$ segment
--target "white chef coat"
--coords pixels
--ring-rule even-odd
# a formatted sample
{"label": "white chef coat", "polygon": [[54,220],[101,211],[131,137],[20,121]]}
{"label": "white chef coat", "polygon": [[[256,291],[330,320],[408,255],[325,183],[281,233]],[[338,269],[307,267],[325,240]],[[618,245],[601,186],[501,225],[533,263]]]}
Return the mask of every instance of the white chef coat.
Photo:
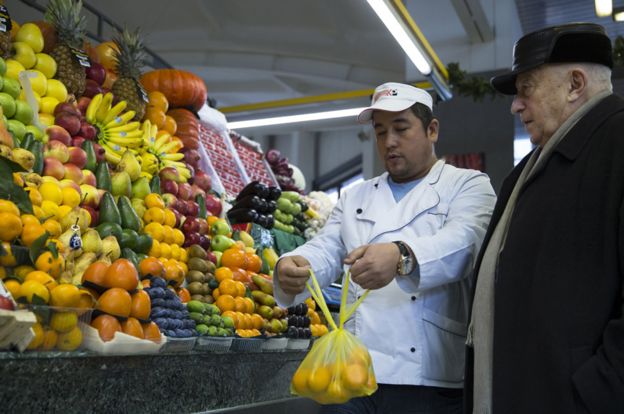
{"label": "white chef coat", "polygon": [[[492,213],[496,197],[487,175],[474,170],[458,169],[439,159],[422,181],[397,203],[388,185],[386,173],[355,186],[344,192],[323,229],[311,241],[283,256],[302,255],[309,261],[321,286],[328,286],[347,268],[342,262],[347,253],[362,245],[400,240],[408,244],[417,258],[418,264],[412,275],[397,277],[385,287],[371,291],[345,326],[357,335],[369,349],[378,383],[420,385],[459,388],[463,386],[464,360],[464,346],[470,306],[472,268]],[[306,290],[295,297],[286,294],[280,289],[277,274],[274,274],[275,297],[280,305],[285,306],[301,302],[311,294]],[[352,281],[349,287],[349,304],[365,291]]]}

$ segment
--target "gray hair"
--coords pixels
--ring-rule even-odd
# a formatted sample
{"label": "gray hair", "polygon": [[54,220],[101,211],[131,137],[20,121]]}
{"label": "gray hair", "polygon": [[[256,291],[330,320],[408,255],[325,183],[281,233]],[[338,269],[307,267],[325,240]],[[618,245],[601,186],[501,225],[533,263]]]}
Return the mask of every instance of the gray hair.
{"label": "gray hair", "polygon": [[611,74],[612,72],[610,68],[604,65],[592,63],[581,63],[575,65],[583,68],[588,75],[590,83],[595,91],[599,92],[607,90],[611,92],[613,88],[611,80]]}

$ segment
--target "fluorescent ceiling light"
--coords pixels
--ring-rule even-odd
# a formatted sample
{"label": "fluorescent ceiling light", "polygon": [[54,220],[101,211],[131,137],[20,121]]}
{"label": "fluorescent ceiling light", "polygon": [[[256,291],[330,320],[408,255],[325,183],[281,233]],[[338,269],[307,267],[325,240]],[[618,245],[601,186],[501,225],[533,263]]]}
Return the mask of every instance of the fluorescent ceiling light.
{"label": "fluorescent ceiling light", "polygon": [[613,10],[613,12],[612,17],[614,21],[620,22],[624,21],[624,8],[617,8]]}
{"label": "fluorescent ceiling light", "polygon": [[385,0],[366,0],[402,48],[408,57],[423,75],[429,75],[432,71],[431,66],[414,39],[407,30],[404,23],[388,5]]}
{"label": "fluorescent ceiling light", "polygon": [[[338,118],[356,116],[367,107],[360,107],[347,109],[313,113],[285,116],[258,119],[242,121],[228,122],[228,128],[232,130],[238,130],[246,128],[258,127],[274,125],[294,123]],[[354,118],[354,124],[356,122]]]}
{"label": "fluorescent ceiling light", "polygon": [[606,17],[611,15],[612,13],[613,4],[612,0],[595,0],[595,11],[597,16],[600,17]]}

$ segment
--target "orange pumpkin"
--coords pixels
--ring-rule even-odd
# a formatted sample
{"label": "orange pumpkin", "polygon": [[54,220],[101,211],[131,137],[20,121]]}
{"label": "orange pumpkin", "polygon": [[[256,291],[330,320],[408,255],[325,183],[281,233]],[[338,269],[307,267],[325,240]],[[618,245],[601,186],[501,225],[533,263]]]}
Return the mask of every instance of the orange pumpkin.
{"label": "orange pumpkin", "polygon": [[193,73],[176,69],[157,69],[143,74],[140,79],[141,83],[147,92],[156,91],[160,91],[167,97],[170,107],[192,107],[196,112],[205,104],[207,97],[207,89],[203,80]]}
{"label": "orange pumpkin", "polygon": [[168,110],[167,115],[172,118],[176,123],[177,128],[176,130],[176,134],[181,140],[185,148],[192,149],[197,149],[199,144],[198,142],[199,132],[199,121],[191,111],[179,108],[179,109]]}

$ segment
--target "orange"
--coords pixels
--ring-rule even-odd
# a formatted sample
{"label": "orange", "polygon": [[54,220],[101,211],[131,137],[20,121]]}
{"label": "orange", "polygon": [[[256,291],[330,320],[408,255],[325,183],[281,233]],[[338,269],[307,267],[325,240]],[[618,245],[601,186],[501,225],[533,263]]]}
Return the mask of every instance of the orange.
{"label": "orange", "polygon": [[218,299],[221,294],[220,293],[219,289],[217,288],[216,288],[212,291],[212,295],[215,300]]}
{"label": "orange", "polygon": [[260,257],[256,254],[254,253],[245,253],[247,260],[247,270],[252,271],[250,272],[258,273],[260,270],[262,266],[262,261]]}
{"label": "orange", "polygon": [[57,332],[51,329],[47,329],[44,333],[44,338],[40,348],[43,351],[48,351],[53,349],[56,345],[58,339],[58,335]]}
{"label": "orange", "polygon": [[175,261],[168,261],[166,265],[164,266],[165,270],[165,279],[168,281],[174,282],[174,286],[178,286],[183,280],[183,275],[180,268]]}
{"label": "orange", "polygon": [[85,272],[82,277],[81,281],[83,285],[97,289],[105,287],[106,272],[109,266],[107,263],[100,261],[96,261],[88,266]]}
{"label": "orange", "polygon": [[251,316],[252,320],[252,324],[254,329],[261,329],[264,325],[264,319],[261,315],[257,314],[252,314]]}
{"label": "orange", "polygon": [[50,295],[50,305],[54,306],[71,308],[79,306],[81,294],[78,288],[72,284],[64,283],[60,284],[51,290]]}
{"label": "orange", "polygon": [[130,316],[142,320],[148,320],[150,315],[151,309],[151,301],[149,296],[147,292],[143,290],[139,290],[131,295],[131,309]]}
{"label": "orange", "polygon": [[354,390],[359,390],[363,388],[368,381],[368,369],[364,365],[357,363],[353,364],[348,364],[344,365],[341,372],[342,376],[342,382],[345,387]]}
{"label": "orange", "polygon": [[148,322],[150,323],[142,324],[144,339],[151,340],[151,341],[156,343],[160,343],[161,339],[161,333],[158,326],[153,322]]}
{"label": "orange", "polygon": [[163,200],[161,196],[159,194],[155,193],[150,193],[144,198],[145,205],[148,209],[151,208],[157,208],[164,209],[165,205]]}
{"label": "orange", "polygon": [[318,366],[313,369],[310,374],[308,378],[308,385],[309,389],[313,392],[321,392],[325,390],[329,385],[332,378],[332,374],[329,368],[322,366]]}
{"label": "orange", "polygon": [[140,273],[142,278],[149,276],[160,277],[165,269],[162,264],[157,258],[153,257],[148,257],[140,262],[139,267]]}
{"label": "orange", "polygon": [[229,310],[224,312],[220,315],[223,317],[227,317],[231,318],[235,326],[237,326],[239,322],[238,319],[237,313],[231,310]]}
{"label": "orange", "polygon": [[[29,247],[33,244],[34,241],[40,237],[45,234],[46,230],[41,224],[29,224],[23,227],[21,235],[22,244]],[[1,216],[3,215],[0,213],[0,226],[2,225],[4,220]],[[18,225],[21,227],[21,220]]]}
{"label": "orange", "polygon": [[235,307],[234,311],[245,313],[247,309],[247,306],[245,302],[244,298],[240,297],[236,296],[238,297],[234,297]]}
{"label": "orange", "polygon": [[2,242],[2,248],[4,252],[2,256],[0,256],[0,266],[9,267],[11,267],[16,266],[17,262],[11,248],[11,244],[8,242]]}
{"label": "orange", "polygon": [[118,287],[130,291],[137,288],[139,280],[137,271],[133,263],[126,259],[121,258],[114,261],[109,267],[106,272],[105,281],[105,287]]}
{"label": "orange", "polygon": [[16,299],[19,297],[20,289],[20,284],[17,280],[13,279],[8,279],[10,280],[3,280],[4,285],[14,299]]}
{"label": "orange", "polygon": [[246,269],[247,265],[247,259],[244,252],[237,248],[229,248],[224,251],[221,257],[221,265],[226,267],[235,268],[239,268]]}
{"label": "orange", "polygon": [[55,258],[52,252],[48,251],[43,253],[36,259],[35,266],[37,270],[43,271],[48,273],[56,279],[60,275],[64,268],[64,260],[60,254]]}
{"label": "orange", "polygon": [[182,303],[186,303],[190,301],[191,300],[191,296],[189,290],[185,288],[180,288],[177,293]]}
{"label": "orange", "polygon": [[254,300],[248,297],[245,297],[244,300],[246,304],[246,313],[253,313],[255,310],[255,305]]}
{"label": "orange", "polygon": [[118,47],[114,42],[110,41],[106,41],[101,43],[95,47],[95,51],[99,59],[101,65],[108,71],[115,73],[117,67],[116,58],[118,51]]}
{"label": "orange", "polygon": [[90,323],[92,327],[98,330],[99,335],[102,341],[106,342],[112,340],[114,336],[115,332],[121,332],[122,330],[121,325],[118,320],[114,317],[106,314],[102,314],[96,318]]}
{"label": "orange", "polygon": [[127,317],[130,315],[132,302],[130,294],[124,289],[116,287],[107,290],[100,296],[95,308],[109,314],[120,317]]}
{"label": "orange", "polygon": [[161,109],[153,106],[148,106],[145,112],[144,119],[148,120],[153,124],[157,125],[159,130],[163,130],[165,125],[166,120],[166,116],[165,112]]}
{"label": "orange", "polygon": [[218,282],[221,282],[226,279],[233,279],[233,274],[232,270],[226,267],[220,267],[215,270],[215,277]]}
{"label": "orange", "polygon": [[222,293],[217,299],[215,303],[215,304],[221,311],[222,312],[229,310],[234,310],[235,308],[235,303],[234,299],[231,295],[225,294]]}
{"label": "orange", "polygon": [[15,299],[22,297],[26,299],[28,303],[33,303],[33,299],[36,298],[35,300],[41,300],[46,304],[49,302],[50,296],[48,289],[41,283],[37,281],[33,280],[29,280],[21,284],[18,295]]}
{"label": "orange", "polygon": [[226,279],[219,283],[219,287],[218,287],[221,295],[227,295],[234,296],[232,297],[238,296],[237,293],[236,281],[232,279]]}
{"label": "orange", "polygon": [[237,281],[239,281],[247,285],[251,283],[251,275],[246,270],[239,268],[234,268],[232,269],[233,275],[233,279]]}
{"label": "orange", "polygon": [[122,322],[121,327],[122,325],[122,331],[127,334],[136,337],[140,339],[144,339],[143,329],[140,323],[137,319],[133,317],[129,317],[126,321]]}
{"label": "orange", "polygon": [[61,312],[54,312],[50,320],[50,327],[56,331],[60,333],[65,333],[70,331],[77,326],[78,322],[77,316],[75,312],[67,311]]}
{"label": "orange", "polygon": [[50,234],[50,236],[55,238],[60,236],[62,232],[62,228],[60,223],[57,221],[53,219],[47,219],[42,225],[45,230]]}
{"label": "orange", "polygon": [[177,130],[177,124],[174,118],[166,114],[163,129],[170,133],[171,135],[175,135],[175,134]]}
{"label": "orange", "polygon": [[28,224],[41,224],[39,220],[36,216],[29,214],[23,214],[20,218],[22,222],[23,226],[25,226]]}
{"label": "orange", "polygon": [[33,329],[35,335],[27,347],[27,349],[32,350],[39,348],[43,343],[45,334],[43,328],[40,323],[36,322],[31,328]]}
{"label": "orange", "polygon": [[168,101],[166,97],[162,92],[158,91],[152,91],[148,93],[148,107],[153,107],[161,110],[167,113],[169,105]]}
{"label": "orange", "polygon": [[0,212],[0,239],[4,241],[12,241],[18,237],[22,234],[23,226],[20,218],[18,214],[14,214],[5,212]]}
{"label": "orange", "polygon": [[235,281],[236,295],[237,296],[241,297],[245,296],[246,291],[246,287],[243,283],[239,281]]}
{"label": "orange", "polygon": [[299,394],[299,395],[303,394],[307,392],[307,386],[309,374],[309,370],[299,367],[293,376],[291,383],[293,390]]}

